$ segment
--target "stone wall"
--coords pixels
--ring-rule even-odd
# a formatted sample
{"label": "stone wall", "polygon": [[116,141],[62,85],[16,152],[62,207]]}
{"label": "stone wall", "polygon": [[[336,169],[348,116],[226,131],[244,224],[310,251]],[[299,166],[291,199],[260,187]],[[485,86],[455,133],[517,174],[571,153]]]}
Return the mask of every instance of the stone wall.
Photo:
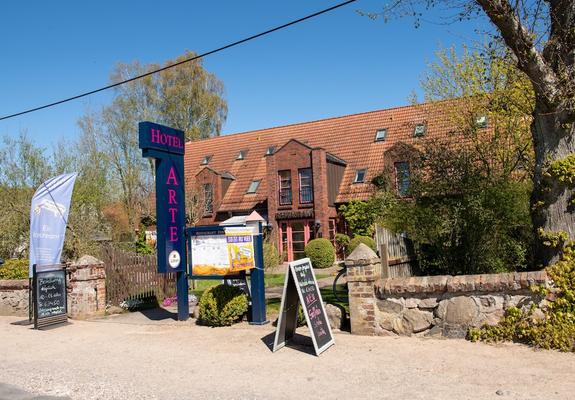
{"label": "stone wall", "polygon": [[[105,314],[105,300],[106,296],[104,263],[90,256],[85,256],[67,267],[67,277],[68,317],[75,319],[81,319]],[[0,280],[0,315],[28,317],[28,279],[23,280]]]}
{"label": "stone wall", "polygon": [[0,315],[11,316],[17,316],[28,317],[28,279],[22,280],[0,280]]}
{"label": "stone wall", "polygon": [[[495,324],[502,318],[506,309],[512,306],[528,309],[534,302],[539,307],[542,301],[529,290],[530,285],[549,283],[545,271],[457,276],[435,276],[382,279],[377,267],[379,260],[373,251],[366,246],[356,254],[352,253],[347,261],[350,303],[351,332],[356,334],[389,336],[404,335],[438,336],[463,338],[470,327],[479,327],[485,324]],[[537,311],[535,316],[541,313]]]}

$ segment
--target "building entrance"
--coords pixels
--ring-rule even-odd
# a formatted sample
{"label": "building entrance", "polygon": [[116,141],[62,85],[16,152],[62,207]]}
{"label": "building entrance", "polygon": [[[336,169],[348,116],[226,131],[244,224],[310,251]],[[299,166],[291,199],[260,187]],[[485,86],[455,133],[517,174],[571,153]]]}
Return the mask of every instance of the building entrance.
{"label": "building entrance", "polygon": [[291,220],[289,221],[283,221],[279,223],[281,240],[280,247],[283,260],[289,262],[300,259],[305,257],[304,249],[306,244],[315,237],[314,220]]}

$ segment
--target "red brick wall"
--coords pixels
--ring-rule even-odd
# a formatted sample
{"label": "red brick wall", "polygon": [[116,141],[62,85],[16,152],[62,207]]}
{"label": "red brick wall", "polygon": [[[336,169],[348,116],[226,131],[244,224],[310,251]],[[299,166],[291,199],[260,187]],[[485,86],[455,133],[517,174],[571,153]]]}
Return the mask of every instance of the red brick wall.
{"label": "red brick wall", "polygon": [[[323,149],[312,149],[296,141],[290,141],[273,155],[267,157],[267,170],[266,175],[268,191],[268,218],[274,225],[274,233],[278,233],[276,215],[278,210],[305,210],[314,209],[315,219],[321,221],[321,236],[329,239],[329,217],[336,215],[335,208],[328,206],[327,170],[326,153]],[[300,204],[299,187],[299,169],[312,168],[312,174],[314,197],[313,203]],[[279,190],[278,171],[290,170],[292,183],[292,205],[279,206]]]}

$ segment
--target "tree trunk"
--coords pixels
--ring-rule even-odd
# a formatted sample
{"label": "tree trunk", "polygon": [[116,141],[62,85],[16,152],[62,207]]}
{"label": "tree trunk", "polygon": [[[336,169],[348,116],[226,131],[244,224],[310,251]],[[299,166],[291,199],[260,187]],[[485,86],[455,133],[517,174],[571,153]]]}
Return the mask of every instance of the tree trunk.
{"label": "tree trunk", "polygon": [[546,170],[553,161],[564,159],[575,152],[575,133],[573,129],[573,124],[562,124],[561,111],[565,109],[561,104],[553,109],[545,106],[543,102],[537,98],[532,127],[532,132],[536,161],[534,175],[534,189],[531,199],[532,213],[535,241],[534,253],[536,266],[541,267],[556,262],[562,252],[563,242],[554,247],[543,244],[544,240],[539,233],[541,227],[545,233],[552,233],[566,232],[571,240],[575,240],[575,213],[571,201],[575,196],[575,186],[561,182],[555,177],[546,175]]}

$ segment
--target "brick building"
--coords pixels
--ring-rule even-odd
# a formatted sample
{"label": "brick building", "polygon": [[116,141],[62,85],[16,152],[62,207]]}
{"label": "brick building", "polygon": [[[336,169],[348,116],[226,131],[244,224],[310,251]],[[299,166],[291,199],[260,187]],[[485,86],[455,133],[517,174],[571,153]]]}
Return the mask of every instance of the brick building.
{"label": "brick building", "polygon": [[410,168],[409,161],[401,158],[404,152],[397,150],[406,146],[417,146],[418,141],[431,137],[445,136],[449,129],[438,102],[420,105],[393,108],[229,135],[187,143],[185,159],[186,184],[203,192],[205,200],[199,225],[215,224],[236,215],[246,215],[256,210],[268,221],[273,237],[285,259],[289,261],[302,257],[305,244],[314,237],[335,238],[335,233],[346,229],[338,214],[338,206],[353,199],[364,200],[369,198],[375,190],[371,180],[387,168],[394,172],[396,187],[399,194],[405,193],[409,186]]}

